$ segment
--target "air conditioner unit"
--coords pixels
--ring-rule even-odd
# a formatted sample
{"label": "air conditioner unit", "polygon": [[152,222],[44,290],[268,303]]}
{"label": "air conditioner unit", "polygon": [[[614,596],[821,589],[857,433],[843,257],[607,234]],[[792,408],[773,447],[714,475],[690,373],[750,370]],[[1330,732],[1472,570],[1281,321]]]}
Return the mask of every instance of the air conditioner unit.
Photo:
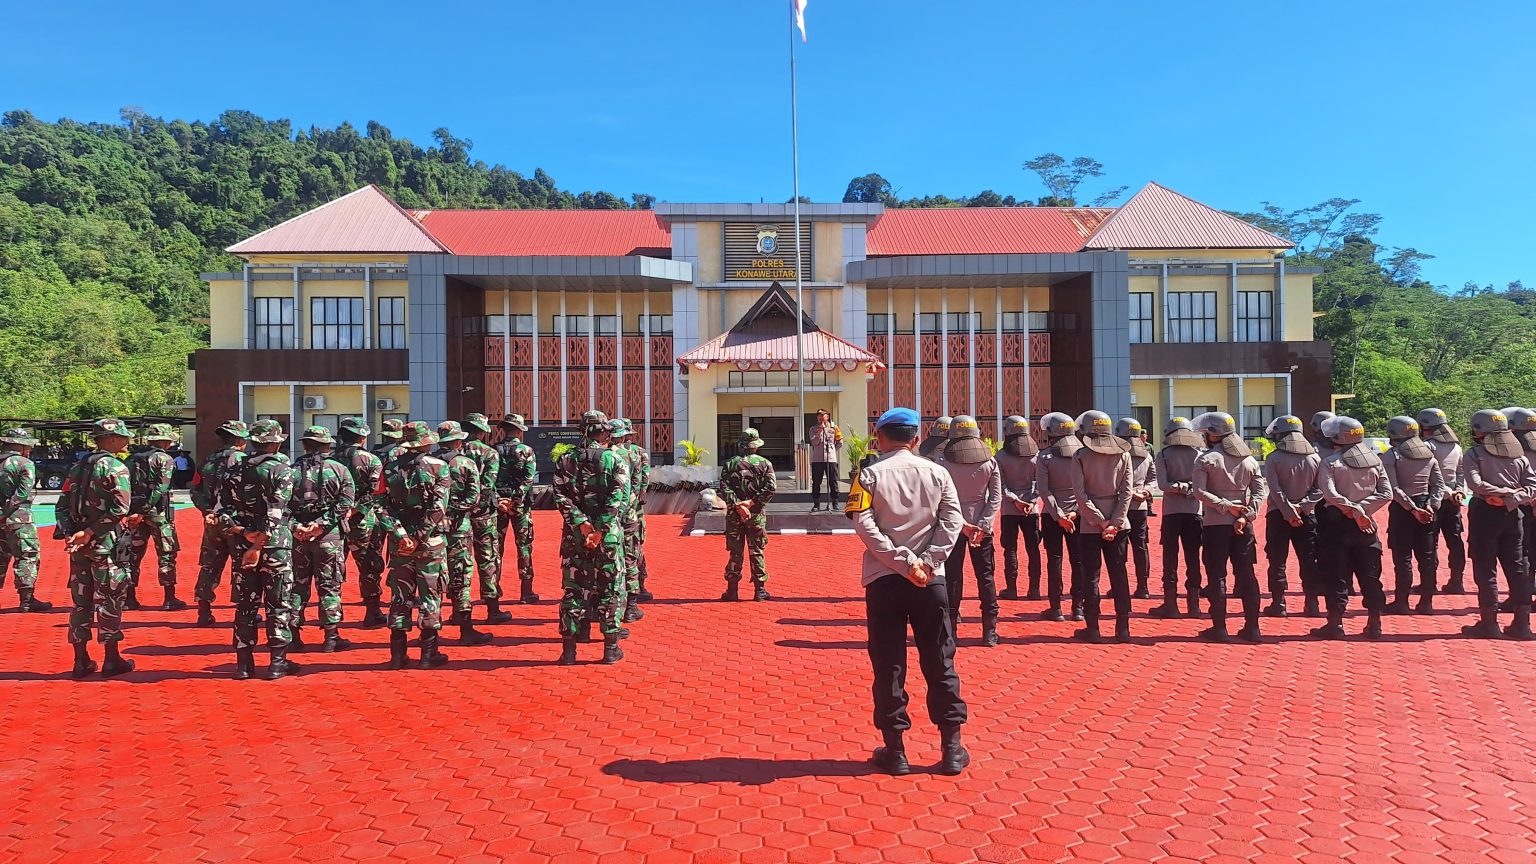
{"label": "air conditioner unit", "polygon": [[326,398],[323,396],[305,396],[302,401],[302,406],[305,411],[323,411],[326,407]]}
{"label": "air conditioner unit", "polygon": [[396,400],[388,398],[375,399],[375,410],[382,412],[393,412],[396,408]]}

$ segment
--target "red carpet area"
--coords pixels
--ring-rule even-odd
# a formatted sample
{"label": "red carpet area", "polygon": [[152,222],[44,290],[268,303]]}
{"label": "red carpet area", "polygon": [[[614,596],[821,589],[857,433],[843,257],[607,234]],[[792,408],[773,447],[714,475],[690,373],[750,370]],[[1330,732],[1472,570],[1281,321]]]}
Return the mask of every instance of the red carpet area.
{"label": "red carpet area", "polygon": [[[70,681],[62,544],[46,539],[39,595],[58,604],[52,614],[20,615],[8,584],[0,617],[0,714],[4,719],[0,861],[399,861],[892,862],[921,861],[1530,862],[1536,854],[1536,645],[1452,637],[1471,617],[1472,597],[1443,598],[1439,615],[1388,618],[1385,640],[1321,643],[1301,639],[1313,619],[1264,620],[1273,644],[1216,646],[1193,641],[1203,622],[1141,617],[1157,601],[1137,601],[1133,646],[1071,643],[1072,624],[1034,621],[1040,602],[1004,602],[1003,645],[983,649],[975,600],[967,601],[958,664],[972,719],[964,732],[975,763],[962,777],[876,775],[864,761],[875,744],[854,537],[771,537],[768,554],[773,602],[720,604],[723,540],[681,537],[681,518],[650,520],[651,603],[616,667],[596,665],[601,643],[582,645],[582,665],[558,668],[556,516],[537,514],[539,605],[513,607],[514,623],[493,627],[495,644],[466,650],[447,637],[448,668],[386,672],[387,632],[346,627],[358,648],[340,655],[300,654],[304,675],[280,681],[234,682],[227,575],[215,630],[193,627],[195,611],[128,613],[125,652],[139,667],[123,679]],[[927,722],[914,653],[912,761],[937,762],[938,732]],[[183,510],[182,596],[191,598],[200,522]],[[347,617],[358,620],[355,579],[349,576]],[[1358,634],[1363,612],[1346,622]]]}

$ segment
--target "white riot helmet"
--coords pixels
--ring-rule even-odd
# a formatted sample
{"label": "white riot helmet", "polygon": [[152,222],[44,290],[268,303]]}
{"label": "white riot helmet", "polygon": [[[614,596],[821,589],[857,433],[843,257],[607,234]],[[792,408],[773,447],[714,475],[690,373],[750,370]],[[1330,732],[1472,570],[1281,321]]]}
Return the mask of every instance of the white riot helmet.
{"label": "white riot helmet", "polygon": [[1471,419],[1471,427],[1479,445],[1493,455],[1504,458],[1515,458],[1523,454],[1523,448],[1518,438],[1510,428],[1510,419],[1504,412],[1491,409],[1484,409],[1475,413]]}
{"label": "white riot helmet", "polygon": [[992,458],[991,448],[981,439],[979,425],[975,419],[967,415],[958,415],[952,419],[948,434],[948,440],[944,450],[944,461],[962,465],[983,463]]}
{"label": "white riot helmet", "polygon": [[1275,443],[1277,449],[1281,452],[1303,455],[1315,454],[1316,448],[1305,438],[1303,421],[1295,415],[1287,414],[1274,418],[1266,428],[1265,436]]}
{"label": "white riot helmet", "polygon": [[1164,429],[1164,446],[1185,446],[1197,449],[1203,449],[1205,443],[1189,419],[1181,416],[1171,417]]}
{"label": "white riot helmet", "polygon": [[1251,455],[1251,451],[1238,432],[1235,419],[1229,413],[1216,411],[1202,414],[1193,421],[1194,428],[1204,435],[1219,438],[1219,446],[1224,453],[1239,458]]}

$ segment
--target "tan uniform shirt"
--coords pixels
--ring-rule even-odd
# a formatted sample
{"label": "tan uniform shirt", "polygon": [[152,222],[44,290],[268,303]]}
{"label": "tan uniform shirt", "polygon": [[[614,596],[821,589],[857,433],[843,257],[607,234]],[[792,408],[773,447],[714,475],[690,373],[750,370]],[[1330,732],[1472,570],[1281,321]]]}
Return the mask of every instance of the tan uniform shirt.
{"label": "tan uniform shirt", "polygon": [[849,496],[848,513],[853,520],[855,532],[866,547],[862,563],[862,585],[866,586],[889,574],[905,575],[915,560],[930,566],[936,582],[942,579],[943,567],[965,524],[953,481],[945,468],[904,449],[891,452],[861,471]]}
{"label": "tan uniform shirt", "polygon": [[1129,515],[1133,469],[1129,452],[1112,455],[1095,453],[1085,446],[1073,456],[1073,493],[1078,502],[1078,529],[1081,534],[1101,535],[1104,528],[1111,525],[1122,531],[1129,529]]}

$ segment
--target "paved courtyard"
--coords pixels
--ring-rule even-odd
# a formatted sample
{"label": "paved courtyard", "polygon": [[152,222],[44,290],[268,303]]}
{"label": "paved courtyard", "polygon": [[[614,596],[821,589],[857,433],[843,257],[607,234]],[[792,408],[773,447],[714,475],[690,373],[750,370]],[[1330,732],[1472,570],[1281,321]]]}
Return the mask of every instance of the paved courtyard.
{"label": "paved courtyard", "polygon": [[[386,672],[387,634],[349,628],[358,648],[340,655],[300,654],[304,675],[279,682],[231,680],[230,607],[220,603],[218,630],[192,627],[193,613],[129,612],[125,651],[140,667],[125,679],[70,681],[62,544],[45,539],[41,595],[59,605],[53,614],[18,615],[9,585],[0,617],[0,706],[6,754],[0,760],[0,861],[619,861],[790,862],[1017,861],[1532,862],[1536,847],[1536,646],[1451,637],[1470,617],[1471,597],[1448,598],[1440,615],[1388,619],[1383,642],[1315,643],[1298,638],[1314,621],[1265,622],[1274,644],[1214,646],[1192,641],[1202,622],[1134,619],[1135,645],[1084,646],[1067,640],[1073,625],[1034,621],[1039,602],[1005,602],[1001,647],[980,648],[976,606],[968,602],[958,663],[973,718],[965,732],[975,763],[964,776],[884,777],[863,762],[874,743],[854,537],[773,537],[768,555],[773,603],[718,604],[724,553],[720,538],[682,538],[680,518],[651,519],[649,561],[656,601],[625,644],[628,658],[616,667],[598,666],[599,644],[583,645],[583,665],[557,668],[555,514],[537,514],[540,605],[518,606],[492,645],[466,649],[444,640],[452,662],[444,671]],[[922,682],[914,669],[913,763],[938,761],[937,734],[922,711]],[[183,510],[182,594],[194,581],[199,522]],[[350,577],[347,616],[361,617]]]}

